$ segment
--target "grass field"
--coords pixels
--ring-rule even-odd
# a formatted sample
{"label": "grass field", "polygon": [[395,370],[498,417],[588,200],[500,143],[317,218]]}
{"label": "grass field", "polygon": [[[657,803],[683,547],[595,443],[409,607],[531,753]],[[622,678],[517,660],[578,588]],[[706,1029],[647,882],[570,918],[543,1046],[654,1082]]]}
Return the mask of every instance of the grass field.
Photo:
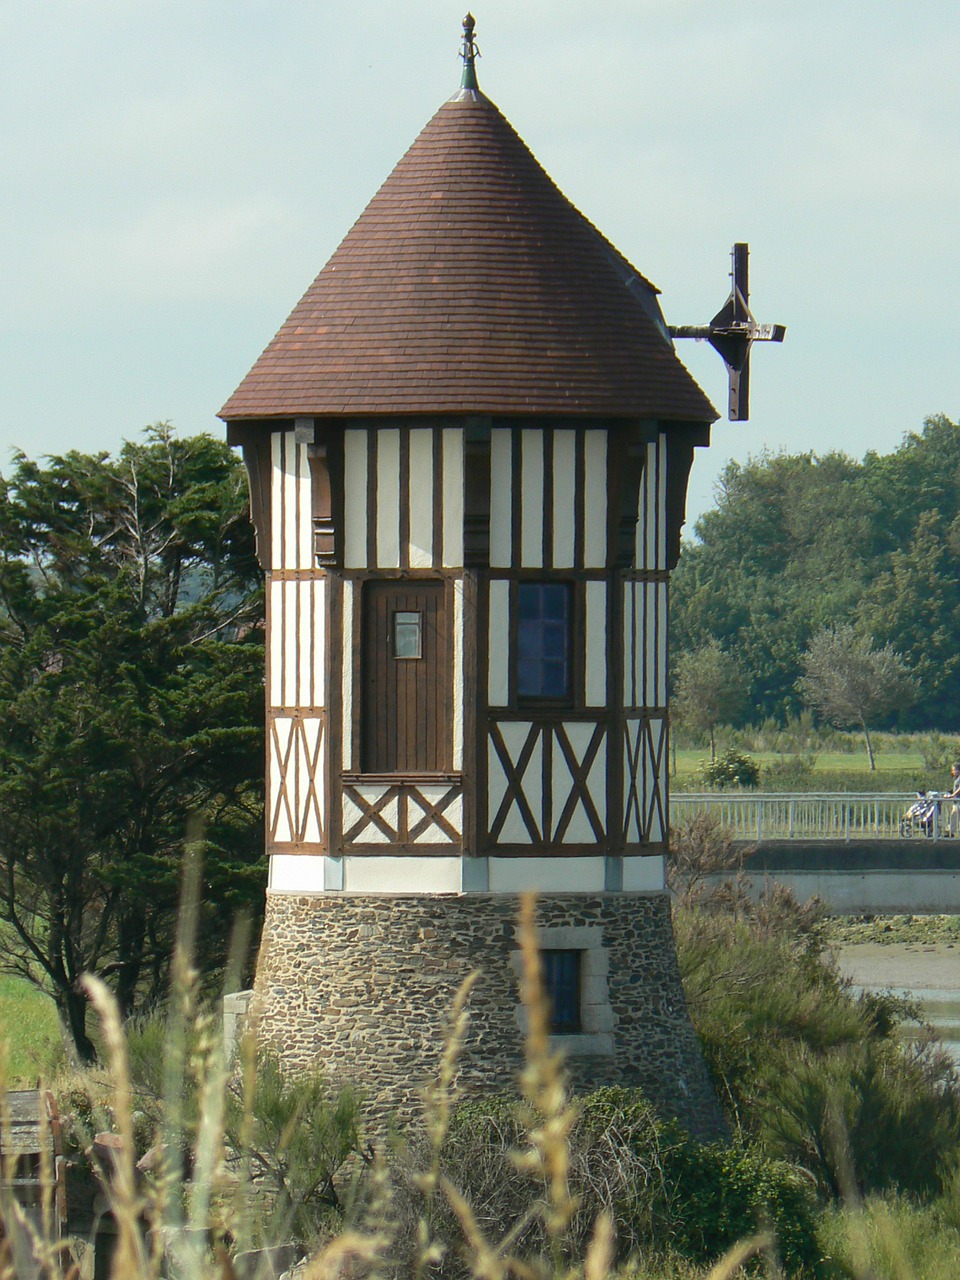
{"label": "grass field", "polygon": [[7,1074],[10,1087],[33,1087],[39,1074],[48,1078],[62,1059],[62,1045],[53,1001],[24,980],[10,975],[2,975],[0,979],[0,1038],[8,1044]]}
{"label": "grass field", "polygon": [[[829,775],[832,782],[839,773],[850,778],[850,789],[854,789],[858,778],[870,777],[869,762],[865,751],[854,753],[835,751],[815,751],[814,780],[818,774]],[[876,773],[899,779],[910,778],[924,772],[923,756],[917,751],[881,751],[876,754]],[[676,751],[677,775],[671,775],[675,785],[692,785],[701,762],[709,757],[709,751],[702,749]],[[780,764],[787,757],[777,752],[769,751],[745,751],[762,768]],[[930,779],[929,785],[946,786],[948,776]],[[721,743],[717,745],[718,754],[725,748]],[[671,753],[671,770],[673,767],[673,753]]]}

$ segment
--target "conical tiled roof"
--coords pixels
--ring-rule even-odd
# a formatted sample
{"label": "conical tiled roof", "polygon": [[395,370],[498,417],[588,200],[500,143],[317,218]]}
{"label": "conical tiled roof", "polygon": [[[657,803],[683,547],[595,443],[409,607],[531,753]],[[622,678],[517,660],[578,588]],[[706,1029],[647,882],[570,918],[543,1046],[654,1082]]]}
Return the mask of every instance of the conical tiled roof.
{"label": "conical tiled roof", "polygon": [[558,189],[499,110],[479,92],[465,91],[442,106],[408,150],[220,413],[224,419],[359,414],[528,414],[601,415],[701,421],[715,421],[717,412],[677,358],[664,329],[654,287],[630,266]]}

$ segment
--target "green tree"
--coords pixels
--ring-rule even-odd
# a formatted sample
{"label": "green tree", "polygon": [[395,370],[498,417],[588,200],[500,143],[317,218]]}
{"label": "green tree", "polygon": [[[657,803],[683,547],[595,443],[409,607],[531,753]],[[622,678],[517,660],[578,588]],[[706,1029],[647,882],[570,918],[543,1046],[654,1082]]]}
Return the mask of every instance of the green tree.
{"label": "green tree", "polygon": [[19,453],[9,478],[0,480],[0,917],[0,964],[52,992],[66,1036],[82,1059],[93,1055],[78,978],[87,970],[110,982],[126,1015],[157,999],[165,988],[183,850],[190,818],[200,828],[206,868],[200,962],[220,961],[235,911],[256,904],[261,892],[262,644],[260,575],[254,558],[242,469],[226,447],[208,436],[179,441],[168,427],[158,426],[113,458],[72,453],[37,464]]}
{"label": "green tree", "polygon": [[864,627],[880,642],[889,644],[904,654],[918,685],[916,703],[911,709],[910,722],[927,726],[955,725],[960,719],[960,575],[957,571],[957,554],[960,549],[960,517],[948,524],[936,509],[921,513],[914,535],[904,549],[892,552],[888,567],[873,583],[858,611]]}
{"label": "green tree", "polygon": [[916,686],[901,657],[889,644],[876,649],[869,637],[859,634],[848,624],[823,629],[815,635],[802,659],[803,674],[798,681],[798,688],[804,702],[837,727],[845,728],[858,727],[863,733],[871,771],[875,770],[875,760],[869,731],[893,711],[905,705],[915,697]]}
{"label": "green tree", "polygon": [[686,544],[671,586],[671,644],[676,659],[713,639],[737,658],[748,682],[749,702],[758,716],[782,719],[798,711],[801,658],[812,637],[825,626],[849,624],[900,651],[920,681],[920,695],[900,721],[915,727],[953,727],[960,719],[960,686],[955,678],[960,642],[960,595],[955,568],[960,547],[960,428],[941,414],[927,419],[921,431],[907,434],[898,449],[885,456],[870,452],[859,462],[839,453],[766,455],[727,465],[717,488],[717,505],[696,523],[696,542]]}
{"label": "green tree", "polygon": [[715,729],[718,724],[735,722],[745,706],[746,682],[735,657],[724,652],[716,641],[711,640],[693,652],[682,656],[676,667],[676,690],[673,701],[674,713],[679,723],[696,732],[708,732],[712,760],[715,756]]}

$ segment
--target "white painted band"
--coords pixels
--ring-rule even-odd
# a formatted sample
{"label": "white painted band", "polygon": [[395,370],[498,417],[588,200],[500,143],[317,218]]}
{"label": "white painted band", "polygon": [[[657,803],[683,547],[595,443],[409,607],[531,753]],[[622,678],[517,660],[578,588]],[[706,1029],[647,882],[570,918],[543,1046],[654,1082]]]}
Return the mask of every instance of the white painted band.
{"label": "white painted band", "polygon": [[[464,860],[459,857],[427,857],[383,855],[347,856],[337,860],[320,855],[273,854],[270,859],[269,889],[277,893],[311,893],[340,888],[345,892],[381,894],[459,894],[465,892],[463,881]],[[605,892],[605,858],[599,857],[540,858],[492,858],[488,858],[489,882],[484,892],[512,894],[527,891],[546,893]],[[623,858],[623,892],[664,892],[664,858],[658,855]]]}

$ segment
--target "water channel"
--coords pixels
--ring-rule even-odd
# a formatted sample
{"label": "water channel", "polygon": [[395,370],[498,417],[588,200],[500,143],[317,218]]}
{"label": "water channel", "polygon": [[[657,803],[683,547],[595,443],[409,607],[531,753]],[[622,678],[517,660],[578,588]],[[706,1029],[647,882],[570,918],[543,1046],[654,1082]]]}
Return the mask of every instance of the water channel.
{"label": "water channel", "polygon": [[960,945],[953,943],[928,944],[901,942],[881,943],[866,942],[843,945],[836,954],[839,969],[860,989],[892,992],[918,1003],[927,1022],[932,1026],[955,1061],[960,1067]]}

